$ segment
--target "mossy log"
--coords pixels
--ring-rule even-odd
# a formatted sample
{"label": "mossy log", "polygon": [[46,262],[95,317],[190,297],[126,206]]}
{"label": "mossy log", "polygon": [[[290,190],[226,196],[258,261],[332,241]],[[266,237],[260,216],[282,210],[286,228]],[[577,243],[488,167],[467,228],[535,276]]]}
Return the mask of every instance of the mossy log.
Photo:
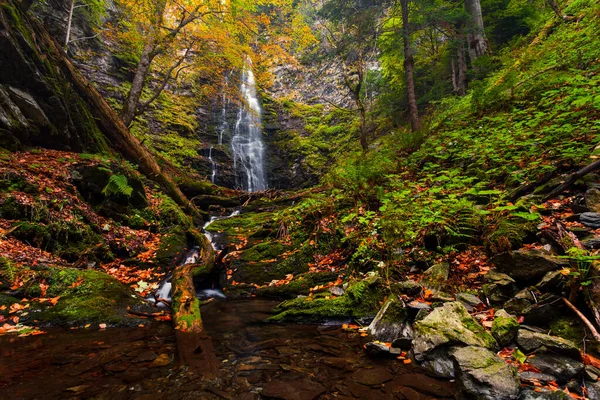
{"label": "mossy log", "polygon": [[60,47],[40,24],[25,13],[19,12],[23,15],[19,15],[27,26],[31,27],[34,39],[41,52],[48,52],[55,61],[63,73],[74,86],[79,95],[85,100],[101,131],[112,145],[116,149],[129,161],[139,164],[141,172],[149,178],[154,180],[161,185],[166,192],[183,208],[194,216],[202,220],[201,215],[193,205],[180,190],[170,177],[165,174],[156,160],[156,156],[137,139],[129,130],[95,87],[74,66]]}
{"label": "mossy log", "polygon": [[205,376],[216,376],[219,364],[213,349],[211,339],[204,328],[200,311],[200,302],[196,295],[193,280],[194,276],[211,274],[215,264],[214,252],[210,243],[207,238],[201,235],[200,250],[198,263],[181,265],[175,269],[172,282],[172,305],[177,345],[178,365],[187,367],[192,371]]}

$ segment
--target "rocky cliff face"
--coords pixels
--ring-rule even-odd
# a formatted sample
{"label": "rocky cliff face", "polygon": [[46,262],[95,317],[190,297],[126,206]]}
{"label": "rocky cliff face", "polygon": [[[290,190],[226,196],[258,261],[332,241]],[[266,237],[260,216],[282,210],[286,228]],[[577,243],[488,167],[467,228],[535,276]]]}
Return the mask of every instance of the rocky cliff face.
{"label": "rocky cliff face", "polygon": [[17,150],[27,146],[42,146],[48,148],[95,152],[108,152],[108,146],[88,108],[80,96],[55,65],[51,55],[42,52],[37,46],[36,35],[23,24],[21,13],[9,3],[3,3],[0,7],[0,146],[10,150]]}

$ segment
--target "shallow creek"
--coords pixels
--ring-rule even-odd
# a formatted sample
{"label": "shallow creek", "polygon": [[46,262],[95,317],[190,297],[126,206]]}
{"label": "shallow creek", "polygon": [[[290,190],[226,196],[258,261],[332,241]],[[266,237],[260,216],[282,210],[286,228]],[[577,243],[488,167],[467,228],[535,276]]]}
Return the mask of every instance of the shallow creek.
{"label": "shallow creek", "polygon": [[365,339],[355,332],[345,332],[338,326],[296,325],[267,324],[263,322],[277,302],[269,300],[254,299],[214,301],[204,306],[202,310],[207,329],[212,337],[217,357],[221,362],[220,374],[217,380],[206,381],[174,368],[173,362],[164,366],[162,360],[172,360],[175,348],[171,325],[157,324],[153,328],[109,329],[102,331],[74,331],[56,330],[44,335],[20,338],[12,336],[0,337],[0,398],[13,399],[222,399],[252,399],[271,398],[304,400],[313,398],[332,399],[430,399],[452,397],[455,391],[452,384],[425,376],[417,368],[393,359],[370,359],[362,352]]}

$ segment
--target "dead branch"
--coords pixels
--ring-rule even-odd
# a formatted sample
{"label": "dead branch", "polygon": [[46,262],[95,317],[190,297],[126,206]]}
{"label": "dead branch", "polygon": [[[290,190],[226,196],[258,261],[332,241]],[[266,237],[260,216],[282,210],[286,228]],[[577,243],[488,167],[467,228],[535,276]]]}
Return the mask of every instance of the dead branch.
{"label": "dead branch", "polygon": [[600,335],[592,323],[573,305],[570,301],[563,297],[562,299],[567,306],[577,314],[577,315],[588,328],[591,332],[597,342],[600,342]]}

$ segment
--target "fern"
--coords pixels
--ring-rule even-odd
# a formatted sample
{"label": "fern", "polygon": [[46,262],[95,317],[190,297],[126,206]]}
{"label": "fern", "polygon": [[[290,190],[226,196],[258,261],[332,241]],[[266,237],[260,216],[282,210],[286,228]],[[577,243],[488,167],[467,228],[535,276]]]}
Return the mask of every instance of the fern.
{"label": "fern", "polygon": [[128,197],[132,195],[133,189],[129,184],[126,176],[120,174],[116,175],[111,175],[109,180],[107,184],[102,191],[103,194],[108,196],[111,195],[124,195]]}

